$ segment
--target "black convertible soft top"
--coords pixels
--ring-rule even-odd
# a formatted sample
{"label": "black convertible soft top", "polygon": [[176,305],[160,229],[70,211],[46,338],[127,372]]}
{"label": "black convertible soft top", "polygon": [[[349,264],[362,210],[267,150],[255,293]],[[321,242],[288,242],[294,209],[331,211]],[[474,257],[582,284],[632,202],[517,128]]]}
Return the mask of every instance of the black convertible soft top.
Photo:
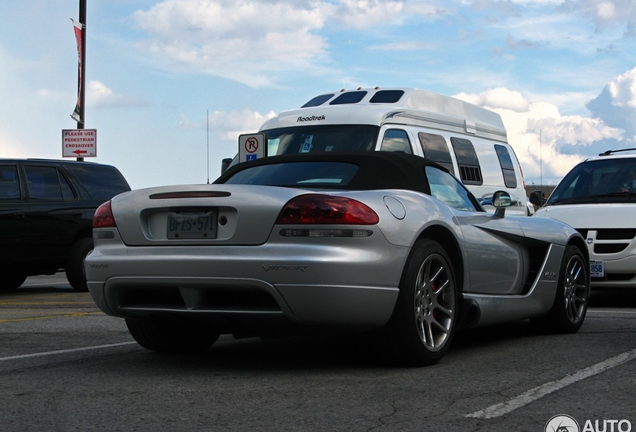
{"label": "black convertible soft top", "polygon": [[242,171],[261,166],[280,164],[291,164],[301,162],[336,162],[354,164],[359,168],[347,185],[325,185],[324,187],[334,189],[361,190],[396,189],[410,190],[430,194],[430,190],[425,171],[425,167],[432,166],[447,172],[445,168],[427,159],[418,156],[393,152],[354,152],[352,153],[315,153],[284,155],[267,157],[252,161],[240,163],[230,168],[213,183],[218,184],[226,183],[230,178]]}

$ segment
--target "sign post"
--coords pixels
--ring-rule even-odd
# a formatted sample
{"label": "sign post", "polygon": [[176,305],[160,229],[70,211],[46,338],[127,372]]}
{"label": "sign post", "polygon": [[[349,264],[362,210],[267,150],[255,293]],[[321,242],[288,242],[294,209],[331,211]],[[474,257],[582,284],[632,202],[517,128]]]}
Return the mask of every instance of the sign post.
{"label": "sign post", "polygon": [[[71,116],[77,123],[77,130],[85,129],[85,83],[86,61],[86,0],[79,0],[79,22],[73,21],[75,35],[77,44],[78,56],[78,94],[76,106]],[[71,156],[76,156],[78,161],[82,161],[84,156],[81,152]],[[65,152],[62,156],[67,156]]]}

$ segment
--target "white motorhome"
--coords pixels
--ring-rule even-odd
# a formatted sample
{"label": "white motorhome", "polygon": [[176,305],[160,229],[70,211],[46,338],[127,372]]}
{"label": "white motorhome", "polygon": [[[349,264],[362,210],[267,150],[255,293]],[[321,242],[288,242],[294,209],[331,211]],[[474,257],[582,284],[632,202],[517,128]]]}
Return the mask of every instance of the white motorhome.
{"label": "white motorhome", "polygon": [[264,123],[259,130],[267,141],[265,156],[293,153],[347,151],[396,151],[414,154],[431,159],[444,166],[466,185],[487,210],[494,211],[490,199],[496,190],[505,190],[512,196],[513,204],[508,211],[518,215],[529,214],[522,171],[512,147],[508,144],[506,131],[499,114],[457,99],[427,91],[409,88],[360,88],[354,90],[325,93],[315,97],[298,109],[283,112]]}

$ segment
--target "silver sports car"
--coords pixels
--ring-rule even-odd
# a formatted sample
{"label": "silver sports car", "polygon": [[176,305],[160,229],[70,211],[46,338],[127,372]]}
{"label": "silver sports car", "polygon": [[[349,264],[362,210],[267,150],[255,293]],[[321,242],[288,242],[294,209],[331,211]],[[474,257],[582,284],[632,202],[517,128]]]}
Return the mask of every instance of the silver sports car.
{"label": "silver sports car", "polygon": [[102,312],[125,319],[130,332],[139,344],[153,351],[202,351],[210,347],[222,333],[237,337],[278,335],[287,330],[372,330],[402,365],[429,365],[438,362],[448,349],[456,330],[528,319],[542,331],[562,333],[576,332],[585,320],[589,293],[589,264],[584,239],[570,226],[548,218],[506,217],[504,212],[511,199],[506,192],[495,193],[496,214],[485,213],[470,192],[442,167],[417,156],[381,152],[349,154],[301,154],[266,158],[233,166],[211,185],[170,186],[130,191],[114,198],[97,209],[94,220],[94,251],[86,258],[85,269],[90,293]]}

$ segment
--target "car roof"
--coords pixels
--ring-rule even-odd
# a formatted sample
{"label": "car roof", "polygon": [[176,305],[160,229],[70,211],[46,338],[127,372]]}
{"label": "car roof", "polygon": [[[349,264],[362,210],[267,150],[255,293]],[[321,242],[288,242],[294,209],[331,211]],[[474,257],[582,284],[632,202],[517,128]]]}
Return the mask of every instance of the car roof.
{"label": "car roof", "polygon": [[32,158],[0,158],[0,163],[31,163],[54,164],[76,165],[77,164],[95,166],[93,165],[107,166],[111,166],[111,165],[89,161],[66,160],[58,159]]}
{"label": "car roof", "polygon": [[413,155],[395,152],[362,152],[340,153],[323,153],[316,153],[285,155],[267,157],[247,162],[240,163],[231,167],[213,183],[224,183],[236,173],[252,167],[285,163],[306,162],[341,162],[354,164],[358,166],[358,170],[347,186],[336,185],[328,187],[335,189],[360,190],[393,189],[411,190],[431,194],[424,168],[428,166],[433,166],[444,171],[448,172],[445,168],[427,159]]}

